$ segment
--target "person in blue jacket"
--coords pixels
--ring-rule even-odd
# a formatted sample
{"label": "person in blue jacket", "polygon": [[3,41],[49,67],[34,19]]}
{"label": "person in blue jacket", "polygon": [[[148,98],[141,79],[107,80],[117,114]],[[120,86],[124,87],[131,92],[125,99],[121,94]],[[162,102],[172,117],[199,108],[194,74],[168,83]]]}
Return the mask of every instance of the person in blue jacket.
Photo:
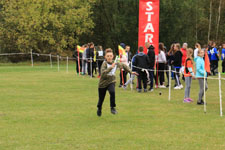
{"label": "person in blue jacket", "polygon": [[218,69],[219,54],[216,47],[216,43],[214,42],[213,41],[212,47],[213,48],[209,50],[208,53],[210,56],[211,71],[213,75],[216,75],[216,71],[214,71]]}
{"label": "person in blue jacket", "polygon": [[199,90],[199,95],[197,103],[199,105],[204,105],[204,101],[202,99],[204,95],[204,88],[205,88],[205,92],[208,88],[207,82],[205,82],[205,87],[204,86],[204,78],[207,77],[207,73],[205,69],[205,63],[203,58],[204,56],[204,50],[199,50],[198,52],[198,56],[194,59],[196,66],[196,76],[194,76],[198,79],[199,83],[200,91]]}
{"label": "person in blue jacket", "polygon": [[148,73],[148,69],[150,62],[149,57],[145,54],[143,53],[144,49],[141,45],[139,48],[139,54],[136,55],[133,63],[134,68],[138,75],[138,87],[137,91],[140,92],[142,91],[142,83],[143,81],[144,91],[145,92],[149,91],[147,89],[147,83]]}
{"label": "person in blue jacket", "polygon": [[222,64],[222,73],[225,74],[225,44],[222,45],[223,49],[222,47],[221,60],[223,61]]}

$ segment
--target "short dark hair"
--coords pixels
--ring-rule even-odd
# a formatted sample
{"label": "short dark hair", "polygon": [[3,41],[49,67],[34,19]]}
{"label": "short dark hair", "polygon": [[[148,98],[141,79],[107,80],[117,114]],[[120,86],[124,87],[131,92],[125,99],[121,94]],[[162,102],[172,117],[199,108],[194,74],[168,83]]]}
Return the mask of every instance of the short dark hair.
{"label": "short dark hair", "polygon": [[139,52],[143,52],[144,49],[143,46],[140,46],[139,48]]}
{"label": "short dark hair", "polygon": [[113,50],[111,48],[107,48],[105,51],[105,54],[109,53],[113,53]]}
{"label": "short dark hair", "polygon": [[95,44],[92,42],[90,42],[89,45],[89,47]]}

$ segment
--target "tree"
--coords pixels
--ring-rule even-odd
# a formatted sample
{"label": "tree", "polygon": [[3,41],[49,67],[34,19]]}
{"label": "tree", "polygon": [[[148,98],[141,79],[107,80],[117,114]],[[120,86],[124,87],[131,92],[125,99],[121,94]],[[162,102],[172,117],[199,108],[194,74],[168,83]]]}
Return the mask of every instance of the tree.
{"label": "tree", "polygon": [[2,19],[0,22],[0,43],[3,49],[8,52],[13,52],[17,51],[26,52],[32,50],[40,52],[62,52],[63,50],[72,49],[79,43],[79,36],[89,33],[94,26],[94,23],[90,17],[92,13],[91,8],[95,0],[56,0],[52,1],[48,0],[8,0],[6,1],[1,1],[2,8],[0,14]]}
{"label": "tree", "polygon": [[[111,47],[117,53],[117,46],[122,42],[131,46],[131,50],[135,53],[138,45],[138,28],[139,6],[139,0],[53,0],[5,0],[0,2],[0,49],[9,52],[23,51],[25,52],[30,51],[31,47],[35,51],[47,53],[48,52],[61,52],[68,49],[74,49],[75,44],[84,44],[93,41],[96,45],[101,45],[105,48]],[[208,40],[215,40],[219,44],[225,41],[225,3],[221,0],[160,0],[160,17],[159,40],[164,43],[168,47],[174,42],[187,42],[191,48],[197,41],[201,44],[207,44]]]}
{"label": "tree", "polygon": [[220,0],[218,11],[218,18],[217,25],[216,36],[216,40],[218,40],[218,35],[220,22],[221,14],[221,10],[222,0]]}

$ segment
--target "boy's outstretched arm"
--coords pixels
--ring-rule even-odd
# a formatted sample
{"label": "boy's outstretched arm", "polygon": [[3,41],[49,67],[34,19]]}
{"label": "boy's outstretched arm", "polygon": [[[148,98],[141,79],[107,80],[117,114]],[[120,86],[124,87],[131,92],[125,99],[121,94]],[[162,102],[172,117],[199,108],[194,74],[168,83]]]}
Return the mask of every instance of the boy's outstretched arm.
{"label": "boy's outstretched arm", "polygon": [[126,65],[121,63],[116,64],[119,66],[117,67],[124,69],[125,71],[131,73],[129,74],[133,74],[138,75],[138,73],[134,72],[132,72],[130,68]]}

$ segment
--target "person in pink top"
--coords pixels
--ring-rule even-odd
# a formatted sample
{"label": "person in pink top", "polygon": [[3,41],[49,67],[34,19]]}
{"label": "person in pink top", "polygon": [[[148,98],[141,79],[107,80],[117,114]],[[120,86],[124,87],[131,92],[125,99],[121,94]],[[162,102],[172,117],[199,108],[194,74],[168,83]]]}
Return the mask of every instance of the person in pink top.
{"label": "person in pink top", "polygon": [[181,70],[183,75],[182,79],[185,80],[184,75],[184,69],[185,63],[187,56],[187,52],[188,44],[187,43],[183,43],[183,45],[181,49],[182,55],[183,53],[182,60],[182,69]]}

